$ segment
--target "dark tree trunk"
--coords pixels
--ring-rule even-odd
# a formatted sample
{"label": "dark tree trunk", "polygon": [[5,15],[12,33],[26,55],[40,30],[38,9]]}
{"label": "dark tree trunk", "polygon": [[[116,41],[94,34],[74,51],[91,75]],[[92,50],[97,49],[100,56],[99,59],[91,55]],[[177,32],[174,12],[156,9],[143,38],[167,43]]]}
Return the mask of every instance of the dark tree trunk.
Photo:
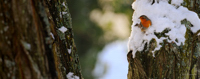
{"label": "dark tree trunk", "polygon": [[[193,33],[190,29],[191,26],[192,28],[192,24],[188,21],[183,19],[182,24],[188,25],[185,37],[186,38],[185,43],[186,44],[182,45],[179,46],[172,42],[172,43],[166,42],[168,41],[163,41],[162,46],[159,50],[155,52],[155,57],[153,57],[151,52],[156,46],[156,40],[154,40],[152,39],[148,47],[147,44],[146,44],[143,51],[137,51],[134,59],[132,56],[131,50],[127,55],[129,63],[128,79],[147,79],[151,78],[156,79],[165,79],[163,78],[170,79],[199,79],[200,77],[200,37],[198,34],[200,31],[198,31],[195,33]],[[184,0],[183,6],[184,6],[200,15],[200,9],[199,4],[200,6],[200,1],[198,0]],[[160,35],[164,37],[164,33],[167,33],[168,31],[169,30],[165,30],[161,33],[160,33],[156,35]],[[171,0],[169,0],[170,3]]]}
{"label": "dark tree trunk", "polygon": [[[76,47],[73,38],[73,33],[72,28],[71,17],[69,13],[69,9],[68,9],[66,0],[0,0],[0,79],[12,79],[10,78],[23,79],[67,79],[67,74],[70,72],[82,79],[81,70],[79,63],[78,56],[76,51]],[[59,30],[60,27],[64,27],[69,29],[64,33]]]}

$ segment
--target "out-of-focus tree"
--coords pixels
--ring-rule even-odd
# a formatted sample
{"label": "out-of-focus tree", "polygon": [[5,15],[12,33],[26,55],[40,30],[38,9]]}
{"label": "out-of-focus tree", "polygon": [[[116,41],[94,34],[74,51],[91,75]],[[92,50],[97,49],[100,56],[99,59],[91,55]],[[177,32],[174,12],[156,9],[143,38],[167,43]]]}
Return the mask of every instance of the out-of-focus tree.
{"label": "out-of-focus tree", "polygon": [[97,52],[101,50],[103,47],[105,43],[103,40],[99,40],[103,33],[102,29],[99,27],[89,19],[89,15],[91,10],[97,8],[98,8],[98,4],[97,0],[68,0],[70,11],[71,14],[73,19],[72,18],[72,23],[74,30],[75,35],[74,36],[78,51],[78,53],[80,57],[80,63],[82,67],[82,70],[84,78],[89,79],[93,79],[92,75],[92,71],[94,67],[96,62]]}
{"label": "out-of-focus tree", "polygon": [[79,63],[79,58],[76,51],[76,47],[74,41],[71,19],[71,14],[70,16],[69,10],[67,6],[66,0],[0,0],[0,79],[16,79],[14,78],[21,79],[64,79],[71,78],[69,79],[80,77],[78,78],[82,79],[81,70]]}
{"label": "out-of-focus tree", "polygon": [[[88,74],[92,74],[93,69],[94,69],[98,53],[103,47],[106,44],[117,39],[126,39],[129,35],[130,29],[130,25],[132,13],[131,4],[132,4],[132,0],[68,0],[70,11],[72,15],[72,21],[75,35],[74,35],[79,55],[80,55],[80,61],[84,78],[89,79],[93,79],[92,75],[88,75]],[[123,25],[124,21],[126,23]],[[126,28],[125,30],[123,29]]]}

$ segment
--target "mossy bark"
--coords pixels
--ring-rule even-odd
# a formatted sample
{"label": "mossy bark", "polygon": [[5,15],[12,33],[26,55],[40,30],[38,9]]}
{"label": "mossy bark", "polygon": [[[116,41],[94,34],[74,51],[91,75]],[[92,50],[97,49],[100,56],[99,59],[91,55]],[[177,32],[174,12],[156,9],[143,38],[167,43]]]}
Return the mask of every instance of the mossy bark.
{"label": "mossy bark", "polygon": [[[132,54],[131,51],[129,52],[127,56],[129,63],[128,79],[147,79],[151,78],[156,79],[165,79],[163,78],[170,79],[195,79],[200,78],[200,37],[198,34],[200,31],[198,31],[195,33],[193,33],[190,29],[191,26],[192,28],[192,24],[188,21],[186,19],[182,21],[182,24],[186,24],[185,25],[187,29],[185,36],[186,40],[184,46],[183,44],[179,46],[174,43],[175,42],[170,43],[165,40],[163,41],[162,46],[159,51],[155,51],[155,57],[152,56],[152,52],[151,52],[156,46],[156,40],[152,39],[153,40],[149,43],[151,44],[146,44],[143,51],[137,51],[136,54],[135,58],[132,58]],[[184,0],[184,2],[182,5],[187,7],[198,14],[200,14],[200,7],[198,6],[200,3],[200,1],[194,0]],[[163,34],[166,33],[170,30],[166,29],[161,33],[155,33],[155,34],[158,38],[161,37],[167,37]]]}
{"label": "mossy bark", "polygon": [[[73,34],[72,27],[71,18],[67,4],[66,0],[0,0],[0,79],[9,79],[13,78],[20,79],[67,79],[66,75],[70,72],[82,79],[81,70],[79,63],[79,59],[76,51],[76,47],[73,38]],[[69,30],[63,33],[58,29],[63,26]]]}

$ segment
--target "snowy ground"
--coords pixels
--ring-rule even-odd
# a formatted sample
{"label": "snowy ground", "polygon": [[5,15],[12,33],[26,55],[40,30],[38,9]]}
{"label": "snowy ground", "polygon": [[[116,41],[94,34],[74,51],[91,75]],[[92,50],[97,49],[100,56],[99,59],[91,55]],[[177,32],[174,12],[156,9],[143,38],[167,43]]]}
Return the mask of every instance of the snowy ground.
{"label": "snowy ground", "polygon": [[98,60],[96,66],[96,67],[93,72],[96,77],[98,77],[95,79],[127,79],[128,68],[127,55],[126,57],[127,51],[127,40],[125,41],[116,41],[105,46],[103,50],[98,56]]}

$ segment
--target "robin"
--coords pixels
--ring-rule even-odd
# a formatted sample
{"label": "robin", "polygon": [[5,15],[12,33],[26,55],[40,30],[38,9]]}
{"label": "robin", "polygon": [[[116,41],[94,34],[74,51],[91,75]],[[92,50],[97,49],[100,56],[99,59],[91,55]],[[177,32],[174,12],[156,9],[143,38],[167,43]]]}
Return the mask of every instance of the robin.
{"label": "robin", "polygon": [[139,18],[141,22],[139,23],[141,24],[138,24],[134,25],[140,27],[142,32],[145,32],[148,27],[152,25],[151,21],[147,16],[143,15],[142,14]]}

